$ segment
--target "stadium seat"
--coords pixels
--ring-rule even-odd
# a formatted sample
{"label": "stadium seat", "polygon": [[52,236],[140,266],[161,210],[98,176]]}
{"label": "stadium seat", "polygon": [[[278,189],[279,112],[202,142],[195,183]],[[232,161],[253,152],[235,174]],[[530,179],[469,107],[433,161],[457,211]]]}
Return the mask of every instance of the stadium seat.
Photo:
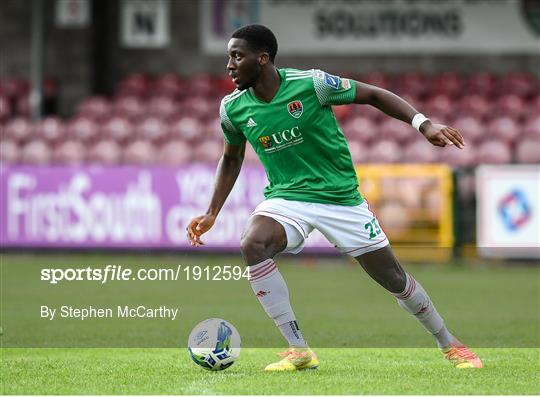
{"label": "stadium seat", "polygon": [[489,124],[487,129],[487,133],[485,138],[489,140],[495,137],[507,143],[512,144],[520,134],[521,130],[517,123],[516,123],[512,117],[504,116],[493,119]]}
{"label": "stadium seat", "polygon": [[231,78],[231,77],[226,74],[222,75],[216,79],[216,87],[219,92],[219,96],[224,96],[234,91],[236,87]]}
{"label": "stadium seat", "polygon": [[526,73],[510,73],[500,77],[498,80],[497,89],[498,93],[504,95],[515,95],[520,97],[524,99],[529,97],[537,92],[538,79],[536,79],[532,76]]}
{"label": "stadium seat", "polygon": [[403,121],[387,117],[380,125],[380,129],[379,130],[382,138],[396,141],[402,143],[409,139],[414,138],[417,133],[411,126],[403,122]]}
{"label": "stadium seat", "polygon": [[213,117],[219,112],[219,103],[212,101],[205,97],[199,95],[187,98],[182,102],[181,107],[183,114],[188,114],[201,120],[204,120],[208,118]]}
{"label": "stadium seat", "polygon": [[111,105],[109,101],[104,97],[98,96],[94,96],[85,99],[81,102],[77,108],[78,115],[89,118],[91,118],[97,121],[102,120],[109,114]]}
{"label": "stadium seat", "polygon": [[430,91],[430,86],[431,80],[429,76],[418,73],[408,72],[410,73],[404,73],[399,76],[396,81],[395,88],[396,92],[409,95],[415,98],[419,98],[420,99],[424,97],[424,95]]}
{"label": "stadium seat", "polygon": [[123,163],[127,164],[136,165],[146,165],[155,164],[157,159],[157,155],[156,150],[152,144],[146,141],[142,140],[136,140],[130,144],[126,147],[123,153]]}
{"label": "stadium seat", "polygon": [[367,146],[362,141],[356,140],[350,139],[352,140],[348,140],[348,144],[352,159],[353,163],[357,164],[364,163],[368,162],[368,156],[369,150]]}
{"label": "stadium seat", "polygon": [[221,157],[223,153],[223,142],[219,141],[215,139],[209,139],[201,143],[194,147],[193,152],[193,162],[205,163],[215,165]]}
{"label": "stadium seat", "polygon": [[392,89],[392,79],[386,74],[378,72],[369,73],[363,74],[359,77],[359,81],[372,85],[383,88],[388,89]]}
{"label": "stadium seat", "polygon": [[11,116],[12,116],[12,110],[10,102],[8,97],[6,96],[0,95],[0,122],[2,122],[6,120]]}
{"label": "stadium seat", "polygon": [[0,163],[9,164],[13,164],[18,162],[20,155],[20,149],[16,141],[11,139],[0,139]]}
{"label": "stadium seat", "polygon": [[528,119],[536,117],[540,117],[540,94],[528,101],[525,105],[524,113],[524,117]]}
{"label": "stadium seat", "polygon": [[461,167],[465,167],[472,166],[478,163],[478,155],[476,147],[478,146],[466,139],[466,145],[464,149],[458,149],[454,147],[448,147],[442,148],[441,158],[443,162],[449,164],[453,166]]}
{"label": "stadium seat", "polygon": [[67,128],[67,135],[69,139],[74,139],[80,141],[84,143],[89,143],[93,142],[98,138],[100,133],[98,124],[92,119],[85,117],[76,117],[69,121]]}
{"label": "stadium seat", "polygon": [[159,150],[157,159],[160,164],[171,166],[178,166],[182,165],[187,164],[191,161],[192,157],[191,158],[192,150],[190,145],[180,140],[176,140],[165,143]]}
{"label": "stadium seat", "polygon": [[135,129],[136,135],[139,139],[146,140],[152,143],[157,144],[161,143],[167,138],[168,132],[168,128],[167,124],[160,119],[154,116],[149,116],[142,119],[137,123],[135,125]]}
{"label": "stadium seat", "polygon": [[202,123],[197,118],[190,116],[181,116],[173,120],[169,125],[169,133],[170,139],[177,139],[185,141],[193,142],[200,138],[203,127]]}
{"label": "stadium seat", "polygon": [[515,95],[504,95],[499,98],[496,103],[495,109],[497,115],[501,115],[510,117],[515,119],[520,120],[524,112],[525,107],[524,102],[519,96]]}
{"label": "stadium seat", "polygon": [[45,141],[40,139],[32,140],[25,144],[21,149],[20,157],[21,163],[25,164],[34,165],[46,165],[50,163],[51,157],[51,151],[49,147]]}
{"label": "stadium seat", "polygon": [[168,73],[157,76],[156,78],[151,84],[150,90],[153,96],[157,96],[161,97],[163,96],[168,97],[171,99],[176,99],[180,97],[183,93],[183,83],[180,77],[173,73]]}
{"label": "stadium seat", "polygon": [[442,161],[442,157],[441,148],[435,147],[429,143],[426,139],[420,139],[413,142],[407,145],[404,150],[404,156],[403,161],[407,163],[433,163]]}
{"label": "stadium seat", "polygon": [[452,123],[449,124],[458,130],[464,137],[466,143],[473,142],[477,142],[481,140],[485,137],[485,128],[483,124],[477,118],[470,116],[462,116],[464,117],[459,117]]}
{"label": "stadium seat", "polygon": [[378,129],[375,123],[370,119],[364,116],[357,116],[352,118],[347,122],[343,125],[342,129],[344,133],[348,138],[361,142],[368,143],[378,136]]}
{"label": "stadium seat", "polygon": [[519,142],[516,146],[516,161],[519,163],[523,163],[540,164],[540,136],[536,139],[532,138],[527,138]]}
{"label": "stadium seat", "polygon": [[368,157],[368,161],[371,163],[396,163],[402,161],[402,151],[399,145],[396,141],[387,139],[385,140],[379,141],[372,145],[370,149],[367,151]]}
{"label": "stadium seat", "polygon": [[115,141],[120,144],[122,144],[132,138],[135,139],[135,128],[128,118],[120,116],[113,116],[107,120],[100,126],[101,136],[106,139],[111,139]]}
{"label": "stadium seat", "polygon": [[442,73],[434,77],[432,80],[430,92],[434,95],[443,95],[451,99],[457,97],[464,87],[465,82],[463,80],[458,74],[448,72],[446,73]]}
{"label": "stadium seat", "polygon": [[540,115],[536,116],[538,117],[533,117],[528,120],[524,126],[523,130],[524,132],[524,136],[531,138],[535,138],[540,139]]}
{"label": "stadium seat", "polygon": [[65,137],[65,132],[66,128],[63,121],[57,117],[48,116],[41,120],[34,125],[34,131],[33,136],[39,139],[43,139],[48,142],[49,145],[53,145]]}
{"label": "stadium seat", "polygon": [[477,151],[477,159],[476,164],[506,164],[511,163],[512,159],[512,153],[509,146],[505,142],[497,140],[490,140],[479,144]]}
{"label": "stadium seat", "polygon": [[29,120],[25,118],[21,117],[17,117],[7,122],[5,126],[5,137],[13,140],[20,144],[25,143],[31,138],[33,131],[33,126]]}
{"label": "stadium seat", "polygon": [[426,100],[424,106],[421,108],[425,109],[425,114],[429,115],[430,118],[435,120],[438,122],[447,122],[449,116],[453,114],[453,104],[449,97],[443,94],[439,94],[434,96],[433,96]]}
{"label": "stadium seat", "polygon": [[132,96],[120,96],[114,99],[112,106],[114,114],[122,117],[126,117],[132,120],[135,120],[140,117],[144,115],[145,107],[143,101],[136,96],[130,95]]}
{"label": "stadium seat", "polygon": [[492,95],[496,84],[496,80],[494,75],[489,73],[478,73],[480,74],[475,74],[469,77],[465,84],[463,92],[467,92],[469,94],[478,95],[482,96],[487,97]]}
{"label": "stadium seat", "polygon": [[146,115],[152,117],[157,117],[163,120],[167,120],[174,116],[175,114],[179,113],[179,105],[172,97],[168,96],[155,96],[150,99],[147,104]]}
{"label": "stadium seat", "polygon": [[28,81],[19,78],[7,76],[2,76],[4,77],[0,77],[0,95],[4,96],[10,99],[14,99],[18,97],[25,96],[29,93],[29,86]]}
{"label": "stadium seat", "polygon": [[15,99],[15,113],[19,116],[28,118],[30,115],[30,107],[29,96],[27,95],[23,95],[25,96],[20,96]]}
{"label": "stadium seat", "polygon": [[148,90],[150,83],[149,78],[143,74],[139,73],[133,73],[123,78],[118,85],[116,92],[120,96],[128,96],[143,97],[148,94]]}
{"label": "stadium seat", "polygon": [[66,165],[78,165],[84,163],[86,154],[86,149],[81,142],[73,140],[68,140],[59,145],[52,153],[52,161],[57,164]]}
{"label": "stadium seat", "polygon": [[488,112],[493,111],[492,105],[487,101],[485,97],[477,94],[463,96],[459,102],[458,107],[459,111],[462,116],[472,116],[482,121],[488,114]]}
{"label": "stadium seat", "polygon": [[189,84],[187,95],[194,96],[201,96],[206,97],[215,95],[216,90],[213,79],[211,75],[206,73],[201,73],[191,77]]}
{"label": "stadium seat", "polygon": [[111,139],[105,139],[98,142],[90,148],[87,157],[87,161],[94,164],[109,165],[114,165],[118,164],[121,160],[122,156],[121,148],[117,142]]}

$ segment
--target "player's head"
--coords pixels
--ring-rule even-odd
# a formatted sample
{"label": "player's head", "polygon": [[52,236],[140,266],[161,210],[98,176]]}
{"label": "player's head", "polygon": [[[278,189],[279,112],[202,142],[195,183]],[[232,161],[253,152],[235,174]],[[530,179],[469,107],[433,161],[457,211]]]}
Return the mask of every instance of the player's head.
{"label": "player's head", "polygon": [[262,25],[253,24],[255,25],[247,25],[236,30],[232,35],[228,45],[229,61],[227,65],[227,69],[238,89],[245,89],[251,87],[256,81],[265,67],[273,64],[277,51],[277,41],[275,36],[271,30]]}

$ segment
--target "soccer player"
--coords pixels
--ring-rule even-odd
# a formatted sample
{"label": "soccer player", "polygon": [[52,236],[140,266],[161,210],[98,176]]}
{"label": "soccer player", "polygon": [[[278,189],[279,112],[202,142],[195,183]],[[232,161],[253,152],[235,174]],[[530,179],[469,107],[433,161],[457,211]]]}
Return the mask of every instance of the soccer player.
{"label": "soccer player", "polygon": [[345,138],[333,114],[331,105],[368,104],[395,118],[411,124],[434,146],[455,146],[461,150],[465,144],[461,134],[453,128],[433,123],[401,98],[386,90],[317,70],[279,69],[274,64],[278,45],[274,34],[263,25],[249,25],[236,30],[228,43],[228,71],[237,89],[223,98],[220,108],[221,124],[225,139],[224,152],[217,168],[214,191],[207,212],[191,220],[187,228],[188,238],[193,246],[204,245],[200,237],[212,227],[238,176],[242,165],[246,142],[251,144],[265,168],[269,183],[264,192],[265,200],[253,211],[241,239],[241,252],[250,272],[251,287],[266,312],[274,321],[289,345],[281,360],[266,367],[265,371],[289,371],[318,368],[319,360],[304,339],[289,300],[288,288],[273,259],[280,252],[299,253],[306,237],[317,228],[338,250],[354,257],[371,277],[394,296],[401,307],[415,317],[427,331],[433,335],[444,356],[459,368],[481,368],[483,363],[471,350],[459,342],[448,330],[425,290],[398,262],[382,229],[358,189],[358,181]]}

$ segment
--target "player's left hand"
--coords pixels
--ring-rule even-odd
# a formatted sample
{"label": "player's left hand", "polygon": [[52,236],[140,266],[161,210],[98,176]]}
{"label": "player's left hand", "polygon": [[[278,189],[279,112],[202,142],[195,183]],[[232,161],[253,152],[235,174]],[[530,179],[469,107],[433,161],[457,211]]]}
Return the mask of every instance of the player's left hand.
{"label": "player's left hand", "polygon": [[451,127],[440,124],[434,124],[428,121],[420,125],[420,131],[430,143],[436,146],[443,147],[449,146],[453,145],[462,150],[465,146],[465,142],[463,137],[460,132],[455,129]]}

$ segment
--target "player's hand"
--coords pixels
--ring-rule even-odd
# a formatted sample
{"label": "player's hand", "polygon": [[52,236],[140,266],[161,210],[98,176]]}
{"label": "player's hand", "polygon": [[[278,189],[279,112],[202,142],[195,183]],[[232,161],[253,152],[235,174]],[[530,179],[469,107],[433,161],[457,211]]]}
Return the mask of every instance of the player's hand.
{"label": "player's hand", "polygon": [[187,236],[192,246],[200,246],[204,245],[200,238],[202,234],[206,233],[213,226],[215,222],[216,217],[212,215],[207,214],[193,218],[188,225],[186,229],[187,231]]}
{"label": "player's hand", "polygon": [[453,145],[460,149],[463,149],[465,145],[464,139],[460,132],[455,129],[451,127],[440,124],[434,124],[429,121],[423,123],[420,127],[420,131],[430,143],[436,146],[442,147],[449,146]]}

